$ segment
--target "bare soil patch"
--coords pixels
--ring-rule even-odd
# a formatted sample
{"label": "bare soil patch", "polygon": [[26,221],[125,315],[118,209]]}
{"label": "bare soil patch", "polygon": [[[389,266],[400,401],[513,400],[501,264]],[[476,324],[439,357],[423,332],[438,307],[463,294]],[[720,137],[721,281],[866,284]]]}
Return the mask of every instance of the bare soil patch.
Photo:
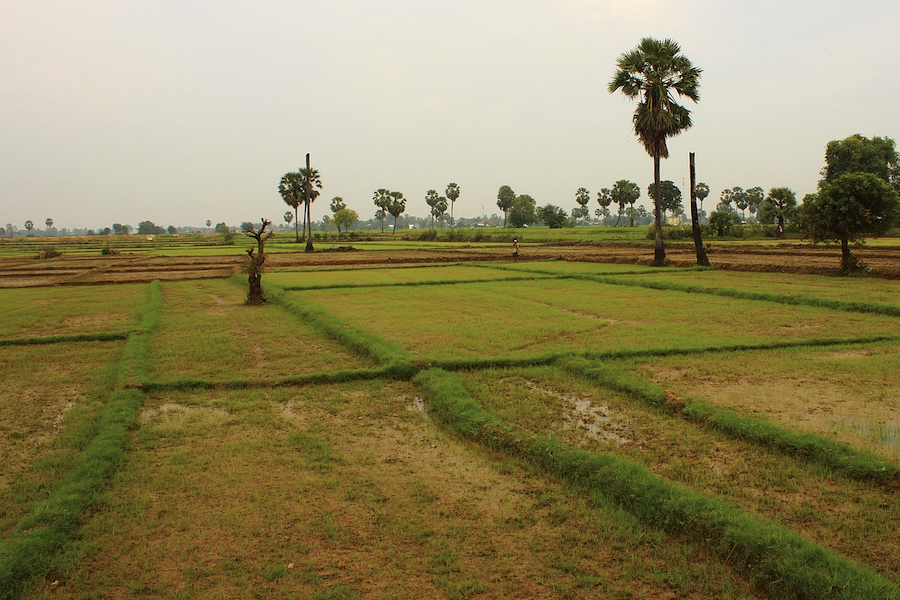
{"label": "bare soil patch", "polygon": [[[93,256],[64,256],[49,260],[14,258],[0,262],[0,288],[60,285],[135,283],[156,280],[169,281],[229,277],[240,272],[246,259],[238,248],[232,256],[188,257],[165,257],[133,255]],[[389,250],[344,252],[298,252],[269,254],[267,270],[373,265],[426,264],[468,261],[512,261],[506,248],[486,247],[470,247],[454,249]],[[775,246],[727,245],[713,241],[708,242],[708,252],[713,268],[749,271],[837,275],[840,260],[839,249],[799,244],[783,244]],[[653,259],[652,249],[632,246],[603,246],[568,244],[548,244],[523,247],[519,261],[556,259],[574,261],[648,265]],[[854,255],[867,266],[866,276],[900,279],[900,248],[866,247],[854,251]],[[667,258],[672,266],[693,266],[697,263],[692,246],[678,244],[667,247]]]}

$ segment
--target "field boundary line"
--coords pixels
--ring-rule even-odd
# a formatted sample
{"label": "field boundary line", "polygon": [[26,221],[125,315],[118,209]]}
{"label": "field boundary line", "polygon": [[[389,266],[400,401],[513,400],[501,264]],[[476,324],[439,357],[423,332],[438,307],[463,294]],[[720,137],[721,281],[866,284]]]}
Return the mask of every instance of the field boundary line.
{"label": "field boundary line", "polygon": [[136,330],[128,330],[117,332],[103,332],[92,334],[82,334],[60,335],[19,338],[6,338],[0,339],[0,346],[12,346],[35,345],[77,342],[94,342],[119,341],[127,339]]}

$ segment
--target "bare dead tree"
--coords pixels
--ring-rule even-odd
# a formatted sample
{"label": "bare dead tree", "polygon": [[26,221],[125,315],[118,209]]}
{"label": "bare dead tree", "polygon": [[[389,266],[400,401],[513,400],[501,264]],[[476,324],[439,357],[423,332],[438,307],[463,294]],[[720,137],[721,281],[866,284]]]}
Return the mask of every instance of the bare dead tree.
{"label": "bare dead tree", "polygon": [[248,275],[249,290],[246,302],[249,305],[260,305],[265,303],[266,299],[263,294],[261,283],[263,268],[266,257],[264,250],[265,242],[276,234],[272,231],[265,232],[272,222],[262,217],[259,231],[247,226],[243,231],[244,235],[257,240],[257,248],[250,247],[246,251],[249,257],[247,269]]}

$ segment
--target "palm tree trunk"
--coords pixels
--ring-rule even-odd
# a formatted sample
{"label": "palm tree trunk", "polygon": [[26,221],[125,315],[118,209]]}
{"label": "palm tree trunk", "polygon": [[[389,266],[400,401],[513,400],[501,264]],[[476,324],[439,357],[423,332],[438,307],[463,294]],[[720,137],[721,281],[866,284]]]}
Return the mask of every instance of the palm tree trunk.
{"label": "palm tree trunk", "polygon": [[699,222],[699,216],[697,206],[695,164],[695,155],[692,151],[689,155],[690,185],[690,206],[692,222],[692,229],[698,265],[709,267],[710,263],[703,246],[702,237]]}
{"label": "palm tree trunk", "polygon": [[660,155],[654,155],[654,182],[655,186],[654,203],[655,235],[654,260],[653,264],[657,266],[662,266],[665,261],[665,251],[662,232],[662,228],[660,208],[661,202],[660,167]]}
{"label": "palm tree trunk", "polygon": [[306,240],[305,252],[313,252],[314,250],[311,231],[311,213],[312,191],[312,183],[311,179],[312,175],[312,171],[310,163],[310,155],[308,152],[306,155],[307,181],[306,190],[306,220],[308,224],[309,234]]}
{"label": "palm tree trunk", "polygon": [[294,220],[295,224],[295,238],[296,238],[295,242],[298,244],[300,240],[299,235],[299,229],[298,208],[299,204],[294,206],[295,210]]}

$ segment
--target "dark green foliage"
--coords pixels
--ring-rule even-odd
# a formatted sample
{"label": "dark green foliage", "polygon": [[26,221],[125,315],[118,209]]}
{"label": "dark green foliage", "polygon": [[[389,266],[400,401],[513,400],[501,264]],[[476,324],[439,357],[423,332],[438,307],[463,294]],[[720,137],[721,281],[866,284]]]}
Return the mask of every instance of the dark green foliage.
{"label": "dark green foliage", "polygon": [[552,229],[565,227],[571,225],[567,214],[565,210],[557,206],[548,204],[538,209],[537,212],[538,219]]}
{"label": "dark green foliage", "polygon": [[536,201],[528,194],[517,196],[513,202],[509,212],[508,222],[510,226],[518,228],[538,222]]}

